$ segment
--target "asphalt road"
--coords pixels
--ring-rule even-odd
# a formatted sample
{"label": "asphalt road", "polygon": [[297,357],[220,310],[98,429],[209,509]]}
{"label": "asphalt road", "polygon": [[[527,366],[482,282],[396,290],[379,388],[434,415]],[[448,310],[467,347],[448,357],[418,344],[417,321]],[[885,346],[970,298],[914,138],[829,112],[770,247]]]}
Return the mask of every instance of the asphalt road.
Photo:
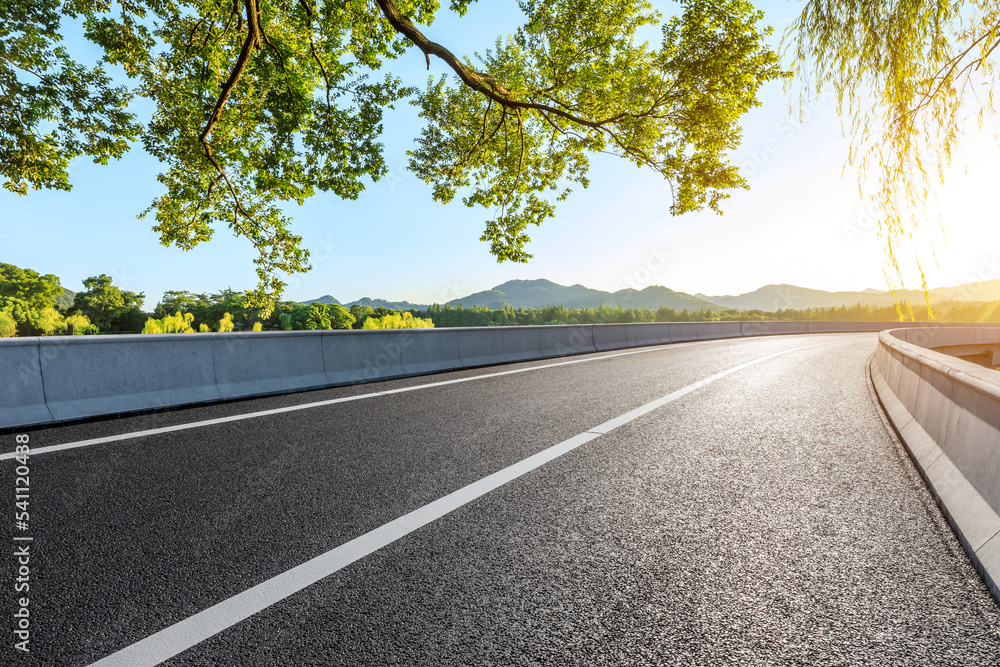
{"label": "asphalt road", "polygon": [[[117,653],[116,664],[139,665],[156,649],[177,652],[166,665],[623,665],[644,664],[999,665],[1000,613],[879,410],[865,368],[875,346],[875,334],[797,336],[691,343],[496,367],[30,431],[30,526],[21,532],[14,525],[15,460],[0,461],[8,552],[30,543],[30,654],[15,649],[17,558],[7,558],[2,597],[9,629],[0,648],[3,665],[87,665]],[[405,388],[415,389],[55,451],[38,451],[50,446]],[[291,583],[298,566],[318,557],[332,573],[299,591]],[[553,459],[511,478],[489,477],[537,454]],[[241,621],[240,611],[265,588],[275,598]],[[352,539],[391,534],[364,554]],[[15,435],[0,436],[0,453],[15,450]],[[597,428],[644,405],[647,412]],[[410,519],[442,507],[440,518]]]}

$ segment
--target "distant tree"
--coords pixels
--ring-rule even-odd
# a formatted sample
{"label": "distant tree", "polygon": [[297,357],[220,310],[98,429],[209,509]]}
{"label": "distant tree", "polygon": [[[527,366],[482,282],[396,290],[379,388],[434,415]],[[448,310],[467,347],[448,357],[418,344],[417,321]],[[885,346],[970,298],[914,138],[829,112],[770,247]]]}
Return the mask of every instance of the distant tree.
{"label": "distant tree", "polygon": [[111,277],[105,274],[83,280],[85,291],[76,293],[73,307],[89,318],[91,322],[103,331],[109,330],[124,317],[130,315],[134,309],[140,309],[145,296],[143,293],[138,293],[122,290],[114,285]]}
{"label": "distant tree", "polygon": [[191,313],[182,313],[178,311],[173,315],[167,315],[158,320],[154,318],[148,318],[142,330],[142,334],[179,333],[195,333],[192,325],[194,317]]}
{"label": "distant tree", "polygon": [[17,324],[12,315],[8,312],[4,311],[0,311],[0,337],[14,337],[17,333]]}
{"label": "distant tree", "polygon": [[125,313],[119,316],[113,323],[112,330],[115,331],[133,333],[140,331],[144,324],[145,319],[149,316],[149,313],[144,312],[138,306],[134,306]]}
{"label": "distant tree", "polygon": [[381,317],[370,317],[365,320],[363,327],[365,329],[395,329],[418,328],[433,328],[435,324],[429,319],[414,318],[410,312],[391,312]]}
{"label": "distant tree", "polygon": [[31,269],[23,269],[11,264],[0,263],[0,309],[14,319],[20,335],[49,335],[62,329],[61,316],[55,311],[56,303],[55,298],[63,293],[63,289],[58,278],[52,274],[42,275]]}
{"label": "distant tree", "polygon": [[71,314],[66,316],[65,320],[66,328],[66,332],[71,335],[97,334],[98,328],[90,322],[89,318],[83,315],[77,314]]}
{"label": "distant tree", "polygon": [[141,332],[143,334],[160,334],[164,333],[161,321],[155,318],[151,317],[147,319],[147,320]]}
{"label": "distant tree", "polygon": [[293,326],[294,330],[317,330],[330,328],[330,322],[326,305],[321,303],[313,303],[307,305],[301,304],[294,309],[291,314]]}
{"label": "distant tree", "polygon": [[343,306],[336,304],[313,303],[308,305],[300,304],[291,311],[290,318],[293,328],[299,330],[310,330],[343,329],[350,328],[354,321],[352,312]]}
{"label": "distant tree", "polygon": [[259,332],[262,331],[262,323],[258,321],[253,324],[251,331],[255,332]]}
{"label": "distant tree", "polygon": [[219,321],[218,326],[218,332],[231,332],[234,330],[234,326],[231,314],[227,312],[223,316]]}
{"label": "distant tree", "polygon": [[23,269],[12,264],[0,263],[0,297],[12,298],[21,301],[27,309],[38,310],[57,307],[55,298],[63,293],[59,278],[51,274],[41,275],[32,269]]}
{"label": "distant tree", "polygon": [[355,321],[351,311],[341,305],[331,304],[328,309],[330,320],[330,328],[335,329],[350,329]]}
{"label": "distant tree", "polygon": [[206,306],[210,303],[209,298],[204,294],[196,294],[185,291],[166,291],[154,311],[154,317],[161,318],[178,311],[185,312],[194,312],[199,308]]}
{"label": "distant tree", "polygon": [[34,325],[45,335],[51,335],[64,332],[66,327],[64,317],[54,308],[48,307],[42,309],[38,314]]}
{"label": "distant tree", "polygon": [[363,328],[364,323],[367,318],[374,316],[374,310],[371,306],[355,304],[350,307],[350,312],[355,321],[351,328],[359,329]]}

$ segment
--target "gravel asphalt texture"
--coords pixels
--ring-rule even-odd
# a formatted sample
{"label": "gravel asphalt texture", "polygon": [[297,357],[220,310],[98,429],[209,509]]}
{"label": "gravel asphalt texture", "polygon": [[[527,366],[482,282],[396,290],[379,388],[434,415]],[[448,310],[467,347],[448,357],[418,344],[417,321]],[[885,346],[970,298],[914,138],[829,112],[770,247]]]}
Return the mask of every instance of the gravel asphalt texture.
{"label": "gravel asphalt texture", "polygon": [[[86,665],[463,486],[693,382],[766,354],[818,343],[735,372],[608,433],[455,511],[164,663],[195,666],[348,665],[1000,665],[1000,611],[970,564],[876,402],[865,367],[875,347],[875,334],[840,334],[715,341],[664,346],[637,354],[525,372],[32,457],[31,654],[13,651],[11,634],[0,648],[0,665]],[[29,431],[34,447],[382,390],[554,363],[549,360],[149,414]],[[1,467],[4,514],[13,518],[13,461]],[[13,559],[7,558],[4,608],[14,612]],[[14,449],[14,435],[0,436],[0,452]]]}

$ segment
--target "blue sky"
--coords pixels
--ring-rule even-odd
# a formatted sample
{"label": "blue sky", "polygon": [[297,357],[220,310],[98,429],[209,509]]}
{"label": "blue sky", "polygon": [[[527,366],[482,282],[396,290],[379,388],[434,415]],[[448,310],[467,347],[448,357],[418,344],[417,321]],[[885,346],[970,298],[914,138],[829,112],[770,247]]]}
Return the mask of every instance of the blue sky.
{"label": "blue sky", "polygon": [[[660,285],[687,292],[715,295],[747,292],[769,283],[788,283],[828,290],[886,288],[884,242],[866,216],[854,171],[842,172],[847,150],[832,98],[813,102],[803,123],[788,118],[789,97],[780,84],[769,84],[761,93],[762,106],[744,118],[744,143],[733,157],[748,176],[752,190],[736,192],[724,204],[724,216],[706,212],[670,217],[670,188],[658,175],[609,156],[594,159],[589,190],[578,190],[560,207],[556,218],[531,231],[533,259],[527,264],[497,264],[480,238],[484,214],[455,202],[445,207],[430,200],[430,188],[405,170],[405,152],[420,129],[415,109],[406,105],[386,114],[384,142],[389,176],[369,187],[356,202],[322,194],[291,210],[293,227],[313,253],[311,273],[292,277],[285,298],[302,300],[330,294],[345,302],[368,296],[421,303],[442,302],[513,279],[543,278],[607,290]],[[166,290],[213,292],[224,288],[247,289],[256,283],[250,246],[220,226],[213,240],[189,252],[161,246],[149,220],[135,219],[159,193],[158,164],[137,146],[119,162],[103,167],[79,159],[72,166],[73,192],[36,191],[22,198],[0,190],[0,259],[61,277],[64,285],[78,291],[85,277],[108,272],[125,289],[145,292],[149,310]],[[983,133],[973,132],[960,142],[956,163],[940,196],[948,238],[933,241],[940,268],[934,268],[928,253],[930,237],[915,239],[916,251],[924,255],[932,287],[1000,277],[991,248],[1000,248],[1000,226],[990,201],[999,173],[995,121]],[[461,55],[486,47],[520,23],[515,2],[477,2],[463,20],[444,11],[426,33]],[[801,5],[792,1],[760,3],[778,39]],[[412,85],[422,85],[428,75],[422,54],[411,50],[394,68]],[[907,267],[907,287],[920,287],[911,267]],[[445,71],[441,62],[432,60],[432,75]],[[666,14],[674,10],[673,3],[656,3]]]}

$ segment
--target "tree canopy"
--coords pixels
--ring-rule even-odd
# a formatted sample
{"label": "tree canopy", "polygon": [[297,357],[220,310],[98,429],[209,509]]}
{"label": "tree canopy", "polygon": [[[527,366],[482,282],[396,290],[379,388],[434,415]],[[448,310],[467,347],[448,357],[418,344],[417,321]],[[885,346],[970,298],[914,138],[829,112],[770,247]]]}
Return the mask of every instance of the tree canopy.
{"label": "tree canopy", "polygon": [[82,282],[86,290],[75,294],[74,307],[88,317],[91,322],[101,330],[107,330],[111,328],[112,324],[131,314],[139,315],[145,295],[121,289],[113,284],[112,278],[105,274],[87,278]]}
{"label": "tree canopy", "polygon": [[992,94],[1000,35],[1000,6],[996,2],[923,0],[809,0],[788,33],[801,74],[815,73],[805,87],[805,93],[819,93],[825,85],[835,88],[839,112],[848,118],[844,132],[851,137],[852,147],[848,162],[859,167],[861,180],[873,172],[878,175],[878,187],[872,195],[882,212],[880,224],[886,236],[888,255],[901,283],[898,255],[901,242],[934,211],[934,184],[944,182],[944,174],[969,115],[981,124],[984,117],[995,112]]}
{"label": "tree canopy", "polygon": [[[527,261],[528,227],[547,220],[574,185],[586,187],[590,156],[604,151],[659,172],[671,185],[673,215],[706,207],[717,211],[728,190],[748,185],[726,156],[740,141],[739,117],[755,105],[758,87],[783,73],[764,40],[771,30],[759,25],[763,16],[746,0],[682,0],[679,14],[667,20],[646,0],[519,0],[524,26],[473,57],[460,57],[424,34],[441,10],[438,0],[113,0],[8,1],[0,34],[0,169],[7,189],[23,194],[30,188],[69,188],[68,159],[85,153],[100,163],[121,155],[135,139],[161,162],[163,192],[148,208],[162,243],[188,249],[211,238],[220,223],[256,246],[259,284],[250,301],[267,305],[283,290],[285,274],[308,270],[309,255],[283,207],[323,191],[351,199],[387,172],[381,141],[383,110],[405,99],[417,107],[424,122],[408,167],[432,186],[434,199],[447,203],[459,195],[466,206],[485,208],[485,240],[498,261]],[[414,46],[448,70],[418,90],[393,74],[390,62]],[[76,63],[61,43],[60,26],[65,18],[82,20],[87,38],[103,49],[103,60],[92,67]],[[152,117],[143,124],[127,107],[135,96],[152,101]],[[115,86],[106,66],[119,65],[129,77],[128,85]],[[473,0],[451,0],[449,10],[463,16]],[[643,35],[659,25],[661,44],[650,47]]]}
{"label": "tree canopy", "polygon": [[60,280],[57,276],[50,274],[42,275],[31,269],[23,269],[12,264],[0,263],[0,298],[16,299],[22,302],[29,308],[36,309],[51,308],[56,306],[55,297],[63,292]]}
{"label": "tree canopy", "polygon": [[15,331],[20,330],[21,335],[49,334],[58,329],[62,323],[62,318],[56,310],[55,297],[63,292],[59,278],[50,274],[42,275],[31,269],[23,269],[12,264],[0,263],[0,311],[3,315],[2,336],[11,335],[10,321],[14,323]]}

